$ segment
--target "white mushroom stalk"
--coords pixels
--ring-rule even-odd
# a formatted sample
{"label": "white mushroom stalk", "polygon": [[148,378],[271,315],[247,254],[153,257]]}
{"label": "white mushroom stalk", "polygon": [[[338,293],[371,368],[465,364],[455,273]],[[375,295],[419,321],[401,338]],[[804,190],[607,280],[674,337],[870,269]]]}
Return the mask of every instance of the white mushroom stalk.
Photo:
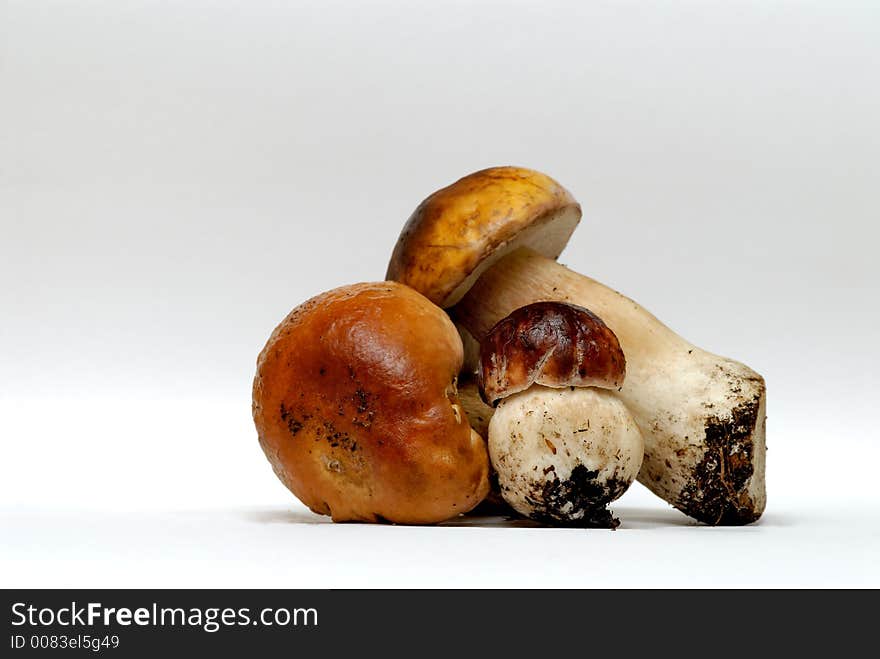
{"label": "white mushroom stalk", "polygon": [[614,528],[620,523],[605,506],[621,496],[635,480],[642,464],[644,445],[638,426],[626,407],[612,392],[593,387],[560,390],[536,385],[501,401],[490,422],[488,432],[489,453],[503,499],[519,513],[544,523]]}

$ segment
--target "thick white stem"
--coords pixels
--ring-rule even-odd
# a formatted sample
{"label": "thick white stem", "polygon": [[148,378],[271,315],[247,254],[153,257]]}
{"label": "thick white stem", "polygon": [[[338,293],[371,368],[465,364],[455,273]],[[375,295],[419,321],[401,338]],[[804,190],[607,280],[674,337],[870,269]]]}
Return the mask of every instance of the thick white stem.
{"label": "thick white stem", "polygon": [[505,398],[498,406],[488,428],[488,443],[491,462],[496,471],[503,499],[520,514],[542,521],[614,528],[618,524],[606,507],[609,503],[621,496],[636,478],[643,459],[643,439],[637,424],[625,406],[613,392],[593,387],[555,389],[534,385],[527,390]]}
{"label": "thick white stem", "polygon": [[708,353],[685,341],[634,301],[588,277],[580,274],[525,248],[512,253],[484,273],[469,292],[451,311],[455,320],[479,339],[497,322],[517,308],[536,301],[560,300],[586,307],[601,317],[617,336],[627,359],[627,375],[619,396],[633,414],[645,439],[645,458],[638,479],[659,496],[692,517],[711,524],[741,524],[756,521],[765,508],[765,385],[762,377],[739,362]]}

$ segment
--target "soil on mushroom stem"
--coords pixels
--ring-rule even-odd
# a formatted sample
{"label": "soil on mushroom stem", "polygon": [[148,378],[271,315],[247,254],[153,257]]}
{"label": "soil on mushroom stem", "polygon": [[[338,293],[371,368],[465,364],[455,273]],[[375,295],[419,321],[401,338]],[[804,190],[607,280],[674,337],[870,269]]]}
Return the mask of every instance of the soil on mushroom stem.
{"label": "soil on mushroom stem", "polygon": [[705,426],[705,442],[708,447],[701,461],[694,469],[694,478],[682,491],[678,506],[687,514],[703,522],[710,524],[740,525],[754,522],[759,516],[746,490],[748,482],[754,471],[752,456],[754,449],[752,435],[758,421],[759,396],[734,408],[730,418],[708,417]]}
{"label": "soil on mushroom stem", "polygon": [[[547,525],[616,529],[621,522],[607,509],[607,504],[595,505],[596,500],[614,500],[627,489],[629,483],[612,477],[607,479],[605,485],[595,482],[600,470],[589,470],[583,465],[578,465],[572,470],[569,479],[563,480],[556,477],[535,488],[527,501],[536,509],[529,517]],[[551,512],[568,508],[574,511],[583,511],[583,516],[578,519],[562,520]]]}

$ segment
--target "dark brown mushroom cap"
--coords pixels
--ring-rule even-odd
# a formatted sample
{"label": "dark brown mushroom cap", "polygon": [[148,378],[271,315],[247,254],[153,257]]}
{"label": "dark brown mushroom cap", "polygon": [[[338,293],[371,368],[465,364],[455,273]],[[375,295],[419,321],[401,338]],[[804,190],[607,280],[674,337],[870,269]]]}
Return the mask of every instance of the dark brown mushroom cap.
{"label": "dark brown mushroom cap", "polygon": [[625,379],[625,357],[616,336],[600,318],[586,308],[563,302],[545,301],[527,305],[516,310],[500,321],[489,331],[480,344],[480,394],[488,404],[495,405],[501,399],[526,389],[534,384],[557,388],[570,386],[618,389]]}

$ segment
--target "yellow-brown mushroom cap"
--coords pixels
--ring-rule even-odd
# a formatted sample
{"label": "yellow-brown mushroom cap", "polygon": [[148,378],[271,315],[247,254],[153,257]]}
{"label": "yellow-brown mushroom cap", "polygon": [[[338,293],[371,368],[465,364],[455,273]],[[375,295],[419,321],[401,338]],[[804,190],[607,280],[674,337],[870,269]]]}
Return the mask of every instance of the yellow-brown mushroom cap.
{"label": "yellow-brown mushroom cap", "polygon": [[571,194],[555,180],[539,172],[519,167],[496,167],[475,172],[432,194],[417,207],[403,228],[389,263],[386,278],[407,284],[443,308],[452,306],[466,293],[482,272],[508,253],[520,247],[527,247],[555,260],[564,248],[581,218],[581,208]]}
{"label": "yellow-brown mushroom cap", "polygon": [[400,523],[432,523],[451,518],[476,506],[488,492],[488,457],[485,443],[471,428],[459,402],[455,382],[462,365],[462,346],[457,331],[445,313],[416,291],[394,282],[352,284],[318,295],[294,309],[274,331],[258,359],[253,391],[253,415],[261,446],[280,480],[314,512],[331,515],[335,521],[388,521]]}

